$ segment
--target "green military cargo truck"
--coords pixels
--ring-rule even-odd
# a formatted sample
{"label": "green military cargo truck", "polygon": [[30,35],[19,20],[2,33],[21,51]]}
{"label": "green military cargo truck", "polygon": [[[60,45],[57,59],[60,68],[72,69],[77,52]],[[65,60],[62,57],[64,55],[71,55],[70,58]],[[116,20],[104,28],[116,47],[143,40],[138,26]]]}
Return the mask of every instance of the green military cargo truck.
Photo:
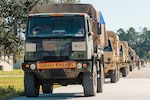
{"label": "green military cargo truck", "polygon": [[107,38],[105,27],[105,23],[100,12],[97,12],[93,6],[89,4],[56,4],[52,5],[36,5],[30,12],[28,18],[26,35],[25,46],[25,50],[24,63],[21,65],[25,73],[24,76],[24,83],[25,93],[27,97],[35,97],[39,95],[39,88],[41,84],[43,93],[53,93],[53,85],[57,83],[63,86],[66,86],[70,84],[82,84],[85,96],[95,96],[97,92],[103,92],[104,75],[103,68],[104,64],[103,57],[103,49],[107,44],[106,38]]}

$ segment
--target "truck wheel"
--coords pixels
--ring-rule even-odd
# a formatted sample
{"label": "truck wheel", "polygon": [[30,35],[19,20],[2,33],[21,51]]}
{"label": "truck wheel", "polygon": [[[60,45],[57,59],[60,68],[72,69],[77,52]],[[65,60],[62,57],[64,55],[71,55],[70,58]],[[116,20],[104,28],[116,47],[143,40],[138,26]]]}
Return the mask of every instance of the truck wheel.
{"label": "truck wheel", "polygon": [[122,69],[122,76],[125,77],[127,76],[127,68],[125,67],[123,68]]}
{"label": "truck wheel", "polygon": [[39,93],[40,84],[39,86],[38,82],[35,77],[32,73],[25,73],[24,76],[24,83],[25,93],[27,97],[38,97]]}
{"label": "truck wheel", "polygon": [[89,96],[95,96],[97,92],[97,73],[96,68],[94,65],[93,72],[88,72],[83,75],[83,84],[84,94],[86,97]]}
{"label": "truck wheel", "polygon": [[127,72],[127,76],[129,73],[129,66],[128,64],[126,68]]}
{"label": "truck wheel", "polygon": [[103,66],[101,63],[100,75],[97,79],[97,93],[99,93],[103,92],[104,79],[105,79],[104,77],[104,73],[103,69],[104,71]]}
{"label": "truck wheel", "polygon": [[130,71],[133,71],[133,66],[131,64],[129,68],[130,68]]}
{"label": "truck wheel", "polygon": [[52,83],[44,82],[42,85],[42,89],[43,93],[52,93],[53,91],[53,84]]}
{"label": "truck wheel", "polygon": [[117,81],[119,81],[120,77],[120,67],[117,63]]}
{"label": "truck wheel", "polygon": [[116,83],[117,81],[117,67],[115,70],[111,70],[110,73],[111,84],[112,83]]}

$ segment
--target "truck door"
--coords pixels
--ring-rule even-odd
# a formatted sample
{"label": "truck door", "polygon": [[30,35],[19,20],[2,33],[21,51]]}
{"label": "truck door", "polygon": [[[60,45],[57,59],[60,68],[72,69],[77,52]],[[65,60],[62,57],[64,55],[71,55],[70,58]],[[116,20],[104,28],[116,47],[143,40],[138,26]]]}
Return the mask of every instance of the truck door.
{"label": "truck door", "polygon": [[[87,33],[88,33],[88,39],[87,39],[88,41],[87,41],[87,47],[88,47],[88,55],[89,57],[88,58],[91,58],[93,53],[94,53],[94,49],[93,49],[93,35],[91,34],[94,33],[92,32],[92,28],[91,29],[92,25],[91,25],[91,22],[90,19],[87,19]],[[92,32],[92,33],[91,33]]]}

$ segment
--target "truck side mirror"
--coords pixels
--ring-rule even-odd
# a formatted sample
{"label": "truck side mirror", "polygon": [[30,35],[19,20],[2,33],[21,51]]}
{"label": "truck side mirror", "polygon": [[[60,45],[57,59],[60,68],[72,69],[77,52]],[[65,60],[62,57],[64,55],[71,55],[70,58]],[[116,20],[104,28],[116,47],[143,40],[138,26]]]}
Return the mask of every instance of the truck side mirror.
{"label": "truck side mirror", "polygon": [[93,32],[89,32],[88,35],[89,36],[93,36],[95,34]]}
{"label": "truck side mirror", "polygon": [[97,23],[97,32],[100,36],[101,32],[101,28],[100,23]]}

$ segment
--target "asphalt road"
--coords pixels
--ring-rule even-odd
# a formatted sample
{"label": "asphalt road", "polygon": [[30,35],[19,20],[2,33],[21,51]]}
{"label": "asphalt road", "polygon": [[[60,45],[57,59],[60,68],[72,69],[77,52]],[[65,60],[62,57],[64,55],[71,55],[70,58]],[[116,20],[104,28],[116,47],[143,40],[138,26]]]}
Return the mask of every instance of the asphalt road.
{"label": "asphalt road", "polygon": [[123,78],[123,77],[118,81],[120,82],[114,83],[109,83],[111,82],[107,79],[105,80],[104,89],[103,93],[98,93],[96,96],[92,97],[84,97],[83,90],[82,86],[80,85],[70,85],[66,87],[63,87],[54,89],[54,93],[52,94],[44,94],[40,93],[39,97],[33,98],[29,98],[25,97],[25,96],[12,99],[10,100],[150,100],[150,67],[148,64],[146,67],[142,68],[139,71],[136,67],[132,72],[129,73],[127,77]]}

